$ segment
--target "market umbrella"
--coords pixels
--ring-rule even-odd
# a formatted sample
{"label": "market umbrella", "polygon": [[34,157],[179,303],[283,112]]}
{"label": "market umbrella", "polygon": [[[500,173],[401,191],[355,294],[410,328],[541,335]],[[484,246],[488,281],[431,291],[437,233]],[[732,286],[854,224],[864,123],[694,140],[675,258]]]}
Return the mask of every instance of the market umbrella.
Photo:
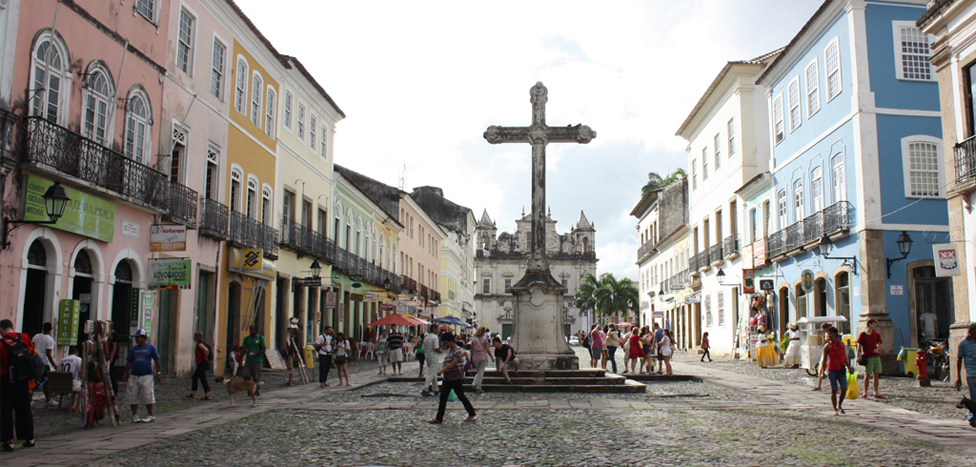
{"label": "market umbrella", "polygon": [[451,325],[460,326],[466,328],[473,326],[454,316],[449,316],[447,317],[441,317],[430,320],[431,322],[439,324]]}
{"label": "market umbrella", "polygon": [[620,322],[616,324],[618,325],[616,326],[634,326],[634,324],[627,322]]}
{"label": "market umbrella", "polygon": [[446,325],[441,325],[440,328],[441,331],[448,332],[452,332],[453,330],[453,329]]}
{"label": "market umbrella", "polygon": [[416,318],[409,318],[394,312],[394,313],[368,324],[368,326],[386,326],[391,325],[416,326],[423,324]]}

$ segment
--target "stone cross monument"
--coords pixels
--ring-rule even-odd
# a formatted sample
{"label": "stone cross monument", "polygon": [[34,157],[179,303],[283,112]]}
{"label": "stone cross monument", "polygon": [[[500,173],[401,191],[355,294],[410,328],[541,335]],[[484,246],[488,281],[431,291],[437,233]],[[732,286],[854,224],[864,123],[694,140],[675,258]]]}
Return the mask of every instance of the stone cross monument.
{"label": "stone cross monument", "polygon": [[530,101],[532,105],[532,124],[527,127],[512,127],[490,126],[484,134],[484,138],[491,144],[508,143],[529,143],[532,147],[532,237],[531,250],[525,275],[511,289],[516,299],[515,321],[513,331],[513,339],[523,368],[530,369],[574,370],[579,368],[577,357],[566,341],[563,332],[563,296],[567,289],[558,281],[552,277],[546,252],[545,148],[548,143],[589,143],[597,133],[585,125],[550,127],[546,125],[547,88],[539,81],[530,90]]}

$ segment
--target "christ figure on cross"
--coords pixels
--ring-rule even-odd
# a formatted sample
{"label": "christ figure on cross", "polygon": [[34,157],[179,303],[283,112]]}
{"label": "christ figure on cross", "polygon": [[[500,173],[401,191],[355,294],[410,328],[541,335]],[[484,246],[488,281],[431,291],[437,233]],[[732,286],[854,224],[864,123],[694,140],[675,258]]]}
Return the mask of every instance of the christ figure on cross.
{"label": "christ figure on cross", "polygon": [[489,126],[483,137],[491,144],[510,143],[529,143],[532,147],[532,237],[531,252],[526,273],[549,273],[550,269],[546,253],[545,176],[545,148],[548,143],[577,143],[586,144],[596,137],[596,132],[589,127],[581,124],[562,127],[550,127],[546,125],[547,89],[540,80],[530,90],[532,109],[532,125],[527,127],[513,127]]}

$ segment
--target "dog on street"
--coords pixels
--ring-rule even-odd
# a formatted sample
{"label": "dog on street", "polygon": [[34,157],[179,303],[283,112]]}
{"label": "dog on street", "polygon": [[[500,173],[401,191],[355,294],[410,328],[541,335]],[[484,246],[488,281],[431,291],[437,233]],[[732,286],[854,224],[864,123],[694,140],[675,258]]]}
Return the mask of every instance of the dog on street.
{"label": "dog on street", "polygon": [[257,407],[256,394],[257,386],[263,384],[263,382],[256,383],[252,381],[236,381],[218,376],[215,380],[215,382],[223,384],[226,386],[230,399],[230,406],[232,407],[234,403],[234,394],[245,390],[252,400],[252,407]]}

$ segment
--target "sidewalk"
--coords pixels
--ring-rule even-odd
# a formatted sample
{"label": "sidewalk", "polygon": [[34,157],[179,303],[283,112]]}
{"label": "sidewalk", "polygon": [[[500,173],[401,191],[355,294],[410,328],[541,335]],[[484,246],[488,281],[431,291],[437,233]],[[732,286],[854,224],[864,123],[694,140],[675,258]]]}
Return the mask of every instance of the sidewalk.
{"label": "sidewalk", "polygon": [[[976,431],[963,418],[962,409],[958,419],[942,419],[895,407],[871,400],[858,398],[857,400],[845,400],[844,407],[848,414],[841,416],[846,420],[867,426],[891,431],[908,439],[932,443],[952,449],[956,453],[969,452],[976,457]],[[673,361],[674,371],[679,374],[693,374],[707,382],[721,385],[759,396],[773,403],[773,408],[801,410],[814,410],[825,416],[832,416],[829,385],[825,380],[824,391],[812,391],[807,387],[768,379],[745,376],[722,370]]]}
{"label": "sidewalk", "polygon": [[[250,407],[250,398],[245,394],[236,394],[234,407],[230,407],[226,404],[211,404],[180,411],[158,413],[155,422],[131,424],[131,413],[127,406],[119,406],[124,420],[120,426],[112,427],[106,420],[98,427],[35,440],[37,447],[25,448],[17,442],[14,453],[0,453],[0,462],[4,467],[23,466],[62,466],[79,464],[117,452],[135,448],[206,428],[227,424],[257,414],[288,408],[302,408],[312,400],[318,398],[323,394],[353,390],[385,381],[388,376],[377,375],[374,371],[364,371],[349,375],[353,386],[338,386],[333,373],[330,377],[330,386],[323,388],[318,387],[317,374],[311,375],[312,383],[265,393],[259,399],[257,407]],[[419,363],[414,361],[403,363],[404,374],[417,374]],[[226,389],[218,385],[213,387],[214,392],[226,393]]]}

